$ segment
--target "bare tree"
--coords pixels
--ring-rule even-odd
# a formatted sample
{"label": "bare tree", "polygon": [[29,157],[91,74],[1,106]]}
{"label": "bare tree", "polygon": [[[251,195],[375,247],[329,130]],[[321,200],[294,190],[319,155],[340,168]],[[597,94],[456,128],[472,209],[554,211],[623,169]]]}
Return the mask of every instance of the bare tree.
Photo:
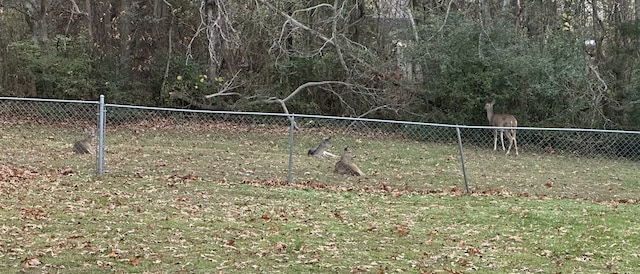
{"label": "bare tree", "polygon": [[[307,7],[280,9],[270,1],[258,0],[257,2],[276,14],[283,20],[278,33],[274,35],[270,50],[279,59],[288,60],[293,57],[298,58],[318,58],[330,53],[336,57],[341,68],[339,78],[329,79],[304,83],[287,95],[283,97],[265,95],[254,95],[243,98],[253,101],[249,104],[268,103],[276,103],[280,105],[285,113],[288,113],[287,103],[303,90],[312,93],[323,91],[337,99],[345,110],[343,114],[356,116],[368,115],[381,110],[388,110],[397,111],[410,102],[409,97],[397,96],[394,91],[385,89],[385,84],[379,86],[375,83],[395,83],[402,78],[398,62],[393,56],[387,60],[371,58],[371,49],[349,38],[358,36],[351,35],[350,29],[343,26],[362,23],[359,18],[363,17],[363,6],[361,1],[343,1],[335,0],[332,4],[323,2]],[[224,92],[216,92],[205,97],[210,98],[228,94]],[[221,90],[230,90],[228,87]]]}
{"label": "bare tree", "polygon": [[30,29],[33,41],[41,45],[45,45],[49,40],[50,11],[53,6],[61,4],[53,0],[6,0],[3,4],[6,8],[13,9],[23,14],[26,22]]}
{"label": "bare tree", "polygon": [[214,81],[220,74],[220,68],[223,62],[221,58],[221,51],[225,48],[233,48],[239,43],[237,35],[233,27],[231,15],[227,10],[226,2],[222,0],[202,0],[199,9],[201,22],[195,34],[192,38],[188,46],[187,55],[187,60],[192,58],[193,43],[198,36],[204,31],[206,33],[208,57],[209,64],[207,73],[209,81]]}

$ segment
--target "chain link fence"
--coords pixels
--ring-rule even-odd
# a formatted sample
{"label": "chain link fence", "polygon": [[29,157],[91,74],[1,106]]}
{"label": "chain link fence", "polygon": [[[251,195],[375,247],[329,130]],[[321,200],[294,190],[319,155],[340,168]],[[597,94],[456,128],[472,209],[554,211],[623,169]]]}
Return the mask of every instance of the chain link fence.
{"label": "chain link fence", "polygon": [[[494,194],[523,196],[598,199],[636,199],[640,193],[636,171],[640,160],[640,132],[520,127],[517,131],[518,154],[505,155],[499,140],[497,152],[493,150],[493,128],[481,126],[464,126],[325,116],[183,110],[106,104],[95,101],[72,101],[11,98],[2,97],[0,101],[2,163],[32,168],[40,172],[56,172],[67,170],[74,174],[89,174],[95,171],[111,176],[126,178],[146,178],[172,184],[193,180],[212,182],[226,181],[261,184],[288,182],[349,190],[403,191],[415,193],[438,193],[465,192],[468,188],[474,195]],[[339,156],[346,146],[357,155],[352,161],[366,174],[357,178],[335,174],[333,170],[338,157],[308,157],[307,152],[325,138],[332,138],[329,152]],[[89,155],[75,155],[71,148],[74,142],[83,138],[86,128],[100,129],[105,124],[94,142],[96,153]],[[100,122],[101,113],[105,123]],[[505,136],[505,147],[509,143]]]}

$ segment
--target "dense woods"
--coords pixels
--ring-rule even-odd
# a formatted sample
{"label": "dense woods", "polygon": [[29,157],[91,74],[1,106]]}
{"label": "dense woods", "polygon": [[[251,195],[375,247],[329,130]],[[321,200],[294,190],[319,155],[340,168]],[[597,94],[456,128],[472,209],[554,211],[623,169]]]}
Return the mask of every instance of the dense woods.
{"label": "dense woods", "polygon": [[535,126],[640,129],[640,0],[475,0],[428,1],[424,0],[145,0],[0,0],[0,96],[76,99],[95,99],[102,93],[113,103],[223,110],[252,110],[398,119],[461,124],[486,124],[483,106],[486,101],[496,99],[496,111],[514,113],[522,126]]}

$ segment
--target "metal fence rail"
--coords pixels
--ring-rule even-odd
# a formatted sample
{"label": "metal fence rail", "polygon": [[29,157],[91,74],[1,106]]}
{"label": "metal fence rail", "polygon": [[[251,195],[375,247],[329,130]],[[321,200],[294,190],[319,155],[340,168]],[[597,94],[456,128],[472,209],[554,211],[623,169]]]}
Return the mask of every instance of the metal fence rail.
{"label": "metal fence rail", "polygon": [[[97,174],[124,176],[156,176],[170,180],[193,176],[212,181],[225,180],[248,182],[271,180],[277,181],[322,183],[344,187],[380,187],[420,191],[427,191],[457,188],[478,193],[496,191],[523,195],[592,197],[607,192],[608,198],[630,198],[640,194],[640,187],[634,173],[640,160],[640,132],[580,129],[517,127],[517,142],[520,155],[505,155],[498,140],[498,151],[493,151],[493,128],[487,127],[312,115],[192,110],[106,104],[102,96],[99,101],[77,101],[0,97],[0,127],[3,133],[0,145],[5,152],[0,160],[16,164],[57,169],[72,167],[76,170],[89,169],[94,156],[74,155],[69,148],[80,137],[85,128],[97,128],[95,162]],[[331,152],[339,155],[344,147],[350,147],[359,156],[354,159],[366,175],[357,179],[332,174],[333,166],[337,159],[317,159],[306,156],[306,152],[325,137],[330,137],[333,145]]]}

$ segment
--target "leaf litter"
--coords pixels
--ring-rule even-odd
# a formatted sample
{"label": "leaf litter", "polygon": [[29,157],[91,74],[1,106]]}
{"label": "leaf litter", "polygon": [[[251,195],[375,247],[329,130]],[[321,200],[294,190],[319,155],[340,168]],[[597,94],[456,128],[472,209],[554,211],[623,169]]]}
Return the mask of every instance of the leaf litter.
{"label": "leaf litter", "polygon": [[[545,227],[554,230],[552,241],[560,240],[567,246],[580,230],[562,221],[564,211],[557,210],[558,215],[541,215],[533,201],[558,202],[545,195],[520,193],[504,189],[473,190],[470,198],[458,187],[418,189],[387,182],[376,184],[348,181],[343,184],[322,183],[320,179],[291,184],[277,180],[243,180],[237,183],[220,178],[212,180],[201,170],[177,166],[168,171],[155,172],[153,168],[143,168],[129,176],[120,174],[104,179],[87,179],[84,171],[63,168],[37,172],[32,168],[25,172],[11,165],[8,179],[2,181],[3,191],[13,188],[10,194],[21,193],[14,200],[28,201],[19,207],[3,207],[21,218],[10,220],[2,229],[25,243],[8,246],[8,256],[25,268],[33,266],[44,269],[83,268],[87,270],[98,268],[135,272],[145,269],[198,270],[197,266],[224,271],[274,272],[285,267],[307,270],[312,266],[327,270],[411,271],[463,273],[484,268],[513,272],[548,270],[545,266],[505,260],[512,254],[534,254],[539,257],[563,255],[549,259],[554,266],[570,269],[578,264],[580,268],[591,269],[600,261],[596,252],[574,248],[563,253],[554,246],[537,249],[528,245],[544,243]],[[620,210],[635,199],[599,201],[605,211]],[[496,208],[460,207],[458,200],[483,205],[484,199],[490,199]],[[622,257],[600,264],[608,269],[625,269]],[[554,223],[549,227],[526,223],[532,218]],[[79,252],[84,257],[75,265],[68,263]],[[510,202],[529,201],[520,207],[501,203],[505,200]],[[244,168],[243,173],[261,176],[255,168]],[[615,247],[626,251],[635,242],[623,243]],[[593,211],[579,212],[582,218],[593,216]],[[169,167],[173,162],[166,159],[158,167]],[[481,214],[494,217],[488,221],[478,219]],[[627,236],[637,236],[638,231],[630,229]],[[179,149],[166,149],[166,153],[180,153]],[[615,230],[603,231],[609,238]],[[190,157],[179,158],[192,162]]]}

